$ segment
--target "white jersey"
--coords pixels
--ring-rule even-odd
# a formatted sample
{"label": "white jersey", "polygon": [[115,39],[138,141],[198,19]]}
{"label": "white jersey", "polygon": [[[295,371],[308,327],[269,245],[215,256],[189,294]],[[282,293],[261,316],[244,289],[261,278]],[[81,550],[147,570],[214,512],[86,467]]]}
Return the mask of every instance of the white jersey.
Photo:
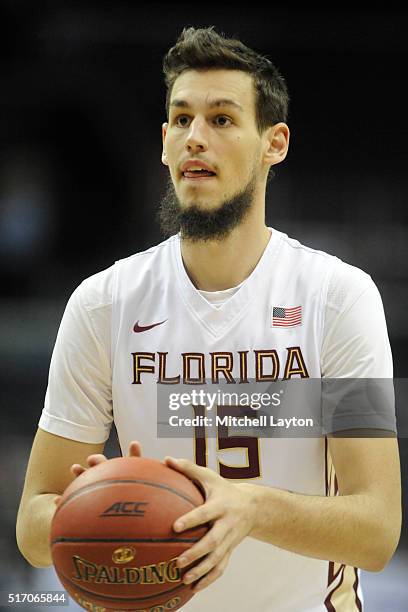
{"label": "white jersey", "polygon": [[[326,496],[334,493],[334,476],[325,438],[259,438],[255,447],[219,448],[216,438],[207,438],[205,451],[194,438],[158,438],[157,433],[157,385],[232,376],[240,384],[260,377],[264,371],[278,379],[297,377],[321,378],[392,377],[392,360],[381,299],[370,276],[330,255],[308,248],[273,228],[268,245],[253,272],[234,292],[215,292],[215,300],[196,289],[188,277],[182,261],[179,236],[175,236],[146,251],[117,262],[114,266],[84,281],[70,299],[61,324],[53,354],[45,406],[38,426],[46,431],[83,442],[102,442],[108,438],[111,422],[115,422],[122,453],[126,456],[130,440],[140,440],[144,456],[161,459],[166,455],[181,456],[205,465],[233,481],[246,481],[305,494]],[[357,569],[296,554],[248,537],[234,550],[224,575],[183,607],[184,612],[234,610],[238,612],[310,612],[362,610],[362,596]],[[290,322],[281,324],[287,313]]]}

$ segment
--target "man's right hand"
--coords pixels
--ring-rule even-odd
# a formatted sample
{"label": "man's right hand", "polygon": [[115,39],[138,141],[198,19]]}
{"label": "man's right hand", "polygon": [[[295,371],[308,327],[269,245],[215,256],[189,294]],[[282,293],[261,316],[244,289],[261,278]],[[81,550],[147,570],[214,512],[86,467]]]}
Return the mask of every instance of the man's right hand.
{"label": "man's right hand", "polygon": [[[87,457],[87,461],[88,467],[84,467],[79,464],[73,464],[70,469],[70,472],[76,477],[80,476],[83,473],[88,469],[108,460],[106,456],[102,454],[92,454]],[[129,446],[129,456],[140,457],[141,455],[141,444],[137,441],[132,441]],[[54,500],[54,503],[58,506],[63,495],[57,495]]]}

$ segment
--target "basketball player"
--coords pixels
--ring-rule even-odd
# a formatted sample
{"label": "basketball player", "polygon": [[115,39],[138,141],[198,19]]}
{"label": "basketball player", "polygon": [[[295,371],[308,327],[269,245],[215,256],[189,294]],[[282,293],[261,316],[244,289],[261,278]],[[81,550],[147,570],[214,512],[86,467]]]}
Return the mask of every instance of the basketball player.
{"label": "basketball player", "polygon": [[260,438],[255,444],[223,434],[203,440],[157,438],[157,387],[200,380],[233,380],[243,387],[251,380],[325,378],[392,378],[392,360],[381,298],[371,276],[331,255],[304,246],[277,229],[265,226],[265,193],[270,169],[285,159],[289,142],[287,119],[288,94],[285,82],[271,62],[238,41],[224,38],[213,29],[188,28],[164,58],[168,120],[163,125],[163,163],[169,168],[170,182],[160,210],[161,223],[169,238],[160,244],[128,258],[85,280],[71,296],[61,323],[52,358],[45,404],[31,453],[17,523],[17,539],[21,552],[34,567],[50,566],[49,532],[56,501],[72,479],[87,467],[104,460],[102,451],[114,419],[123,453],[140,454],[162,460],[203,484],[207,503],[178,520],[174,527],[177,532],[207,521],[213,526],[178,562],[182,568],[199,561],[184,577],[202,592],[185,606],[185,611],[300,612],[363,610],[358,568],[380,572],[392,556],[399,540],[401,513],[398,449],[396,437]]}

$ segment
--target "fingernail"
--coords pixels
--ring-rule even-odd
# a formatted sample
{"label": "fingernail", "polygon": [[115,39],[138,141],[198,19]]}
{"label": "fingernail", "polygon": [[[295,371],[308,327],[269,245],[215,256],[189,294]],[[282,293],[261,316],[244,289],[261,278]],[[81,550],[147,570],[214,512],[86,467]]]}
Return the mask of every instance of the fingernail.
{"label": "fingernail", "polygon": [[187,584],[191,583],[194,579],[194,575],[192,574],[186,574],[184,577],[184,583]]}
{"label": "fingernail", "polygon": [[178,560],[178,565],[179,567],[183,567],[183,566],[187,565],[187,558],[185,557],[180,557]]}
{"label": "fingernail", "polygon": [[174,527],[176,531],[180,531],[183,530],[184,526],[184,523],[181,521],[177,521],[174,526]]}

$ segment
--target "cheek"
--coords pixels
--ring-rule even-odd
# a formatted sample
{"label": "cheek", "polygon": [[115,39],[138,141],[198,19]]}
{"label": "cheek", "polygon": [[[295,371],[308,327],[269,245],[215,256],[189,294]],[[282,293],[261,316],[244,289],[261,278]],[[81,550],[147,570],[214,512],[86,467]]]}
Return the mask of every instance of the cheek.
{"label": "cheek", "polygon": [[166,150],[167,154],[167,162],[166,166],[167,172],[168,172],[173,183],[178,179],[178,173],[177,166],[174,162],[168,150]]}
{"label": "cheek", "polygon": [[237,143],[236,155],[231,159],[233,160],[232,169],[236,174],[236,181],[239,182],[245,181],[248,177],[253,171],[254,165],[254,161],[256,158],[256,152],[253,147],[247,146],[241,138],[242,137],[237,137]]}
{"label": "cheek", "polygon": [[172,177],[177,175],[177,167],[178,163],[177,159],[178,159],[174,142],[166,142],[166,157],[167,163],[170,173]]}

